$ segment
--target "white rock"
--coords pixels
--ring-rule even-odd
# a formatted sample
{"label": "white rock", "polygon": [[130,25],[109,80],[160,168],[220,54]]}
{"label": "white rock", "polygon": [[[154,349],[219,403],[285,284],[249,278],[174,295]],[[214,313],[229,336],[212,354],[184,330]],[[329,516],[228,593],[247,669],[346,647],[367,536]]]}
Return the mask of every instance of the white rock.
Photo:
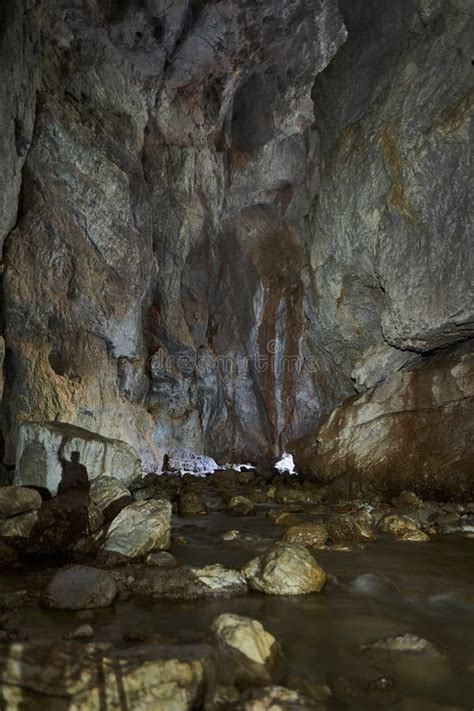
{"label": "white rock", "polygon": [[141,463],[134,450],[122,441],[109,439],[87,430],[63,423],[23,423],[19,429],[14,485],[34,485],[48,488],[51,493],[56,493],[62,474],[62,469],[59,457],[61,452],[65,459],[69,461],[72,451],[80,452],[80,463],[87,467],[88,479],[92,480],[103,475],[114,476],[126,485],[130,484],[141,472]]}
{"label": "white rock", "polygon": [[132,559],[141,558],[153,550],[158,549],[162,550],[170,548],[171,517],[172,509],[170,501],[161,500],[137,501],[124,508],[113,520],[108,529],[105,541],[98,556],[104,560],[112,555]]}

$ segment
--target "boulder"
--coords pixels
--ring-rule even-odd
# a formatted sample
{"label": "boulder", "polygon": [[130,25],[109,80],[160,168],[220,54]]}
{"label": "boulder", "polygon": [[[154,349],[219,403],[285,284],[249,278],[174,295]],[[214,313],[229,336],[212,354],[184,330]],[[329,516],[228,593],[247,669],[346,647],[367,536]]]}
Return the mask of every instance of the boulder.
{"label": "boulder", "polygon": [[189,492],[184,494],[179,498],[178,505],[178,512],[180,516],[190,516],[205,515],[207,512],[207,506],[201,496],[195,492]]}
{"label": "boulder", "polygon": [[18,434],[17,453],[14,483],[22,486],[31,485],[48,488],[51,493],[56,493],[62,476],[61,458],[68,462],[73,451],[79,451],[81,464],[86,467],[89,480],[105,475],[114,477],[127,486],[141,473],[141,463],[133,449],[122,441],[110,439],[84,429],[64,423],[38,423],[30,422],[21,424]]}
{"label": "boulder", "polygon": [[109,645],[98,645],[73,641],[65,641],[53,644],[46,642],[28,642],[5,645],[0,648],[0,706],[8,710],[18,708],[87,711],[100,711],[104,709],[133,709],[139,711],[151,711],[159,708],[168,711],[191,711],[200,702],[204,688],[204,677],[208,656],[207,648],[167,647],[160,645],[136,647],[129,651],[113,652]]}
{"label": "boulder", "polygon": [[378,524],[378,528],[381,532],[390,534],[396,536],[402,536],[406,534],[419,533],[419,528],[415,522],[410,518],[396,514],[390,514],[383,517]]}
{"label": "boulder", "polygon": [[0,487],[0,520],[39,509],[42,503],[42,499],[39,493],[34,490],[19,486]]}
{"label": "boulder", "polygon": [[213,564],[197,569],[193,569],[193,572],[198,581],[203,584],[210,593],[229,594],[238,594],[247,592],[247,584],[244,576],[237,570],[225,567],[220,564]]}
{"label": "boulder", "polygon": [[256,509],[254,502],[248,497],[240,495],[236,495],[231,497],[227,504],[227,513],[228,513],[234,516],[247,516],[251,515],[255,513]]}
{"label": "boulder", "polygon": [[361,646],[362,651],[387,652],[398,654],[411,654],[420,655],[441,656],[442,654],[438,648],[433,643],[426,639],[410,633],[398,635],[377,641]]}
{"label": "boulder", "polygon": [[300,544],[306,547],[310,547],[323,548],[328,538],[328,532],[323,524],[312,522],[308,522],[289,527],[283,537],[283,542]]}
{"label": "boulder", "polygon": [[327,524],[327,529],[328,535],[333,543],[345,542],[350,541],[371,540],[375,539],[374,533],[366,523],[358,518],[348,514],[340,514],[332,517]]}
{"label": "boulder", "polygon": [[114,578],[107,572],[94,567],[79,565],[73,565],[62,569],[55,574],[48,584],[43,596],[43,603],[52,608],[74,610],[101,608],[110,606],[114,601],[118,592]]}
{"label": "boulder", "polygon": [[297,544],[283,543],[277,543],[262,554],[248,563],[242,568],[242,572],[251,588],[257,591],[275,595],[298,595],[321,591],[326,582],[327,576],[325,572],[319,565],[306,547]]}
{"label": "boulder", "polygon": [[39,517],[36,511],[24,513],[7,519],[0,520],[0,539],[4,539],[6,543],[10,542],[16,547],[26,545],[32,535],[33,531],[37,525]]}
{"label": "boulder", "polygon": [[214,472],[219,468],[215,460],[204,455],[197,454],[191,450],[183,448],[176,448],[169,451],[166,464],[166,469],[173,472],[187,472],[203,474]]}
{"label": "boulder", "polygon": [[107,564],[141,558],[153,550],[158,549],[162,550],[170,548],[171,515],[172,509],[170,502],[163,500],[138,501],[124,508],[112,521],[107,532],[106,538],[99,552],[99,559]]}
{"label": "boulder", "polygon": [[369,491],[377,490],[392,496],[407,489],[424,498],[469,499],[474,495],[474,439],[472,435],[472,424],[474,420],[474,357],[473,346],[466,345],[425,359],[421,363],[396,373],[366,393],[348,400],[335,410],[325,424],[313,434],[299,440],[291,445],[299,469],[324,483],[346,475],[350,476],[356,486]]}
{"label": "boulder", "polygon": [[38,521],[31,533],[28,541],[24,547],[24,553],[47,554],[61,552],[70,549],[83,538],[97,532],[105,521],[102,513],[86,495],[80,492],[72,492],[57,496],[50,500],[44,502],[38,513]]}
{"label": "boulder", "polygon": [[211,634],[218,651],[221,663],[231,666],[234,678],[237,682],[269,683],[271,677],[270,673],[280,650],[278,642],[270,633],[266,631],[259,621],[238,615],[232,614],[221,614],[214,621],[211,628]]}
{"label": "boulder", "polygon": [[92,480],[89,493],[90,499],[102,512],[106,521],[111,521],[124,507],[133,502],[132,496],[129,490],[119,480],[114,477],[104,475]]}

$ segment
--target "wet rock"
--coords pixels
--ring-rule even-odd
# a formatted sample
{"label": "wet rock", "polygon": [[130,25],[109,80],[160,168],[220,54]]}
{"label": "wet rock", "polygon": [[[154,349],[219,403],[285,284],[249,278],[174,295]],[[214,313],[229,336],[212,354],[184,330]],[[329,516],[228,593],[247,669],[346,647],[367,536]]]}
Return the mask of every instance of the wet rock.
{"label": "wet rock", "polygon": [[227,504],[227,512],[234,516],[247,516],[255,514],[256,508],[254,502],[249,498],[241,495],[237,495],[230,498]]}
{"label": "wet rock", "polygon": [[175,567],[180,564],[175,557],[169,553],[165,551],[155,552],[149,553],[146,559],[147,564],[158,567],[163,568]]}
{"label": "wet rock", "polygon": [[202,497],[198,494],[194,492],[184,493],[179,499],[178,504],[178,512],[180,516],[190,516],[205,515],[207,512],[207,506]]}
{"label": "wet rock", "polygon": [[318,503],[318,496],[312,492],[301,488],[295,485],[290,487],[283,487],[281,486],[277,487],[275,494],[275,501],[280,504],[297,503]]}
{"label": "wet rock", "polygon": [[220,594],[237,594],[247,592],[247,583],[243,574],[236,570],[222,566],[221,564],[214,564],[197,569],[193,569],[194,576],[205,586],[209,592],[216,592]]}
{"label": "wet rock", "polygon": [[34,490],[19,486],[0,487],[0,520],[8,518],[12,516],[37,510],[41,507],[42,501],[40,494]]}
{"label": "wet rock", "polygon": [[70,635],[66,636],[66,639],[70,638],[71,639],[91,639],[94,635],[94,630],[90,624],[84,624],[79,627],[73,632]]}
{"label": "wet rock", "polygon": [[220,539],[224,542],[232,542],[240,539],[241,533],[237,530],[230,530],[221,535]]}
{"label": "wet rock", "polygon": [[37,642],[10,645],[0,649],[0,702],[8,709],[14,709],[21,705],[32,709],[53,708],[63,711],[72,708],[82,711],[98,711],[102,708],[167,709],[174,711],[191,711],[201,699],[208,656],[207,650],[174,647],[164,648],[159,645],[140,647],[114,654],[109,645],[87,644],[71,641],[52,644]]}
{"label": "wet rock", "polygon": [[20,552],[39,554],[60,552],[70,549],[86,536],[93,534],[99,530],[104,521],[102,513],[87,496],[80,493],[70,492],[45,501],[37,513],[38,519],[31,531],[29,539],[19,544]]}
{"label": "wet rock", "polygon": [[103,475],[117,478],[126,485],[141,473],[141,463],[133,449],[124,442],[107,438],[82,428],[63,423],[24,423],[19,427],[16,464],[14,483],[20,485],[32,485],[47,488],[52,494],[56,493],[62,474],[62,469],[59,453],[68,461],[72,451],[80,452],[80,461],[86,467],[89,479],[91,480]]}
{"label": "wet rock", "polygon": [[235,711],[325,711],[326,706],[318,703],[305,696],[300,692],[280,686],[268,686],[258,689],[254,689],[247,692],[235,706]]}
{"label": "wet rock", "polygon": [[323,548],[328,538],[328,532],[323,524],[309,522],[289,527],[283,537],[283,542],[300,544],[308,547]]}
{"label": "wet rock", "polygon": [[395,497],[391,500],[392,505],[399,508],[412,507],[425,507],[425,502],[412,491],[402,491],[399,496]]}
{"label": "wet rock", "polygon": [[204,707],[205,711],[225,711],[228,709],[234,709],[240,697],[240,693],[237,687],[233,685],[228,685],[218,684],[207,693]]}
{"label": "wet rock", "polygon": [[269,683],[271,676],[271,670],[280,651],[278,643],[274,637],[264,629],[261,623],[253,619],[233,614],[222,614],[214,620],[211,629],[211,636],[217,648],[221,663],[225,666],[229,665],[232,669],[232,675],[237,683]]}
{"label": "wet rock", "polygon": [[247,592],[247,587],[245,579],[239,572],[217,564],[194,570],[180,564],[170,567],[134,564],[122,566],[110,571],[116,581],[122,599],[127,599],[132,595],[142,596],[157,599],[177,599],[188,600],[204,598],[227,597]]}
{"label": "wet rock", "polygon": [[401,654],[418,654],[434,656],[441,656],[441,653],[432,642],[416,635],[407,633],[408,634],[399,635],[374,642],[370,644],[360,646],[365,651],[380,651]]}
{"label": "wet rock", "polygon": [[296,513],[285,510],[273,512],[269,516],[275,525],[289,528],[293,526],[300,525],[302,522],[301,517]]}
{"label": "wet rock", "polygon": [[370,595],[377,595],[382,597],[386,597],[398,600],[402,597],[401,592],[394,583],[385,577],[369,573],[365,573],[356,577],[351,584],[351,588],[358,592]]}
{"label": "wet rock", "polygon": [[43,596],[43,602],[48,606],[53,608],[75,610],[100,608],[109,606],[114,602],[118,591],[114,579],[108,572],[88,566],[74,565],[62,569],[50,580]]}
{"label": "wet rock", "polygon": [[410,531],[406,532],[400,536],[400,541],[413,542],[426,542],[430,540],[430,536],[422,531],[418,530],[419,531]]}
{"label": "wet rock", "polygon": [[326,525],[328,535],[332,542],[336,543],[366,540],[375,540],[373,532],[368,526],[352,516],[345,514],[341,514],[333,517]]}
{"label": "wet rock", "polygon": [[419,532],[419,528],[413,520],[407,517],[394,514],[382,517],[378,524],[378,528],[381,532],[390,534],[396,536],[402,536],[406,534],[414,533],[415,534]]}
{"label": "wet rock", "polygon": [[112,564],[143,557],[154,549],[166,549],[170,547],[171,516],[171,504],[164,500],[152,500],[144,502],[136,502],[123,509],[110,524],[105,541],[99,553],[98,559],[108,564]]}
{"label": "wet rock", "polygon": [[90,499],[102,512],[106,521],[111,521],[122,509],[133,501],[130,491],[124,485],[124,484],[114,477],[108,476],[101,476],[92,480],[89,493]]}
{"label": "wet rock", "polygon": [[207,474],[215,471],[219,468],[215,460],[204,455],[197,454],[191,450],[183,448],[176,448],[169,451],[166,466],[169,471],[176,472],[189,472]]}
{"label": "wet rock", "polygon": [[17,547],[23,547],[27,545],[33,531],[38,523],[38,513],[34,511],[15,516],[11,518],[0,520],[0,538],[3,538],[5,542],[11,541]]}
{"label": "wet rock", "polygon": [[252,560],[242,568],[242,572],[251,588],[257,591],[277,595],[298,595],[321,591],[325,584],[327,577],[325,572],[318,564],[311,554],[304,546],[287,543],[277,543],[266,551],[260,556]]}

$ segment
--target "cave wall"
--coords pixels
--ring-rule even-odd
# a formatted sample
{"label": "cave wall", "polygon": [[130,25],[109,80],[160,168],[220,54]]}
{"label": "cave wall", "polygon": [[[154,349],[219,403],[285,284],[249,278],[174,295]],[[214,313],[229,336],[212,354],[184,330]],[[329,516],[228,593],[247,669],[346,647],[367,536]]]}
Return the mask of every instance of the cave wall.
{"label": "cave wall", "polygon": [[321,141],[320,189],[312,214],[311,286],[306,290],[316,315],[318,338],[332,354],[339,379],[354,380],[361,391],[413,361],[413,353],[426,354],[474,336],[474,270],[472,190],[472,114],[474,95],[472,60],[474,55],[473,28],[474,9],[472,3],[458,0],[444,2],[404,0],[398,2],[362,0],[339,2],[350,36],[330,66],[315,82],[314,91],[316,125]]}
{"label": "cave wall", "polygon": [[2,151],[8,167],[2,187],[0,227],[3,241],[3,330],[6,346],[3,430],[6,437],[6,461],[14,463],[21,422],[64,422],[133,445],[148,470],[159,466],[167,449],[181,444],[223,459],[262,458],[278,453],[290,440],[310,432],[357,389],[363,392],[435,350],[469,338],[474,327],[472,224],[469,203],[472,90],[472,5],[466,0],[339,0],[216,1],[7,0],[2,24],[1,69],[12,80],[2,83]]}
{"label": "cave wall", "polygon": [[[45,0],[35,5],[34,18],[41,43],[27,70],[38,67],[34,137],[23,171],[21,212],[5,243],[4,309],[7,350],[7,461],[14,462],[19,425],[24,421],[69,423],[134,445],[148,469],[158,466],[168,448],[179,443],[223,457],[264,456],[279,446],[288,429],[298,429],[300,417],[294,405],[295,370],[280,367],[286,357],[303,363],[304,308],[301,269],[305,259],[304,240],[317,171],[317,148],[311,94],[315,76],[326,67],[347,35],[335,0],[280,0],[276,3],[183,1],[89,2]],[[26,19],[17,11],[18,24]]]}

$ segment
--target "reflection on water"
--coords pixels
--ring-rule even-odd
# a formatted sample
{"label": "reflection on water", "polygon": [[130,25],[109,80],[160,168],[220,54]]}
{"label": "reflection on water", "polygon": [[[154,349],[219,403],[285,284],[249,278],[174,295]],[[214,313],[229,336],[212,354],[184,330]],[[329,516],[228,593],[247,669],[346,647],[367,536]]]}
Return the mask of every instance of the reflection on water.
{"label": "reflection on water", "polygon": [[[281,642],[286,660],[281,670],[282,680],[289,675],[303,676],[315,682],[323,682],[343,676],[366,680],[368,686],[380,692],[368,696],[363,705],[358,701],[332,704],[334,708],[372,708],[429,709],[428,700],[441,706],[474,709],[474,540],[444,537],[427,543],[400,543],[382,540],[371,544],[364,550],[349,552],[320,551],[315,556],[331,576],[331,581],[322,593],[302,597],[284,598],[253,594],[238,598],[186,602],[133,600],[118,603],[114,609],[94,613],[95,641],[110,641],[124,647],[123,636],[131,633],[158,634],[164,638],[190,643],[204,640],[213,618],[221,612],[232,612],[256,618]],[[211,514],[206,517],[175,519],[175,531],[185,536],[187,543],[173,546],[172,553],[182,562],[195,567],[217,562],[237,568],[269,545],[282,532],[262,515],[237,519],[221,514]],[[35,608],[12,618],[12,624],[32,638],[57,639],[78,626],[77,615]],[[437,657],[360,652],[359,645],[407,632],[430,639],[444,654]],[[225,544],[219,537],[223,532],[236,528],[249,539]],[[21,581],[12,577],[7,581],[10,587],[27,586],[27,577]]]}

